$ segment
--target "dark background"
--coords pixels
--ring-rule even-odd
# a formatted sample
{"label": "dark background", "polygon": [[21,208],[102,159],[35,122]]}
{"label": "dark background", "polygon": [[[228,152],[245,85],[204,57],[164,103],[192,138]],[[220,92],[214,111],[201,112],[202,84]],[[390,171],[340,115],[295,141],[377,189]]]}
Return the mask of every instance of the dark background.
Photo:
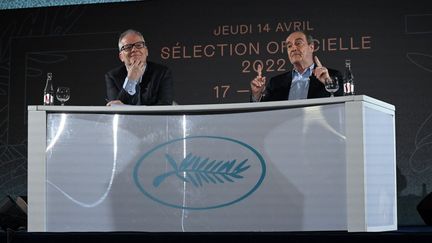
{"label": "dark background", "polygon": [[[41,105],[47,72],[52,72],[55,86],[70,86],[71,98],[66,105],[105,105],[104,73],[121,64],[118,58],[117,36],[126,29],[133,28],[142,32],[149,48],[149,60],[165,64],[172,69],[175,83],[175,99],[180,105],[199,104],[249,102],[249,82],[256,74],[248,65],[260,60],[264,62],[264,75],[269,78],[291,67],[287,59],[286,50],[281,48],[277,53],[269,53],[265,48],[268,42],[282,43],[293,29],[277,29],[278,24],[300,22],[300,29],[307,28],[320,43],[316,54],[325,66],[343,70],[345,58],[351,60],[356,83],[356,92],[393,104],[396,108],[396,130],[398,181],[398,213],[399,225],[423,225],[415,207],[432,189],[432,98],[429,94],[432,86],[432,2],[418,0],[400,3],[368,0],[356,2],[337,1],[314,3],[270,0],[266,1],[240,1],[219,0],[208,2],[195,0],[179,1],[158,0],[137,2],[5,10],[0,10],[0,199],[7,195],[27,195],[27,105]],[[234,30],[239,25],[248,26],[246,34],[213,35],[213,31],[220,26],[232,26]],[[216,51],[214,55],[191,56],[193,48],[203,50],[206,45],[225,46],[224,52]],[[260,46],[260,52],[243,52],[242,46],[251,43]],[[365,48],[361,48],[360,38],[365,38],[369,41]],[[229,45],[236,47],[238,52],[229,53]],[[333,44],[325,46],[322,39]],[[170,54],[168,59],[165,55],[167,49]],[[268,33],[262,27],[267,26]]]}

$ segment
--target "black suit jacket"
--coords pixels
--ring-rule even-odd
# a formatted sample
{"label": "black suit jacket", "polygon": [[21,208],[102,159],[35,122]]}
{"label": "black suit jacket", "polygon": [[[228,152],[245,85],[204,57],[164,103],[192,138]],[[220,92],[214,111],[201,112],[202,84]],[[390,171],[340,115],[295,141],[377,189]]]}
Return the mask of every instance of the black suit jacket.
{"label": "black suit jacket", "polygon": [[[288,100],[288,98],[292,81],[292,69],[291,71],[278,75],[270,79],[266,86],[263,96],[261,101],[277,101]],[[308,99],[313,98],[320,98],[329,97],[330,93],[326,91],[324,86],[313,74],[310,76],[310,80],[308,92]],[[343,96],[343,78],[342,74],[338,71],[333,69],[328,69],[330,77],[338,76],[339,86],[338,91],[333,95],[337,96]]]}
{"label": "black suit jacket", "polygon": [[148,62],[140,84],[135,95],[130,95],[123,87],[124,82],[127,75],[127,71],[125,65],[116,68],[106,73],[105,77],[107,92],[107,98],[109,101],[114,100],[121,100],[124,104],[137,105],[172,105],[173,101],[173,79],[171,71],[165,66],[151,62]]}

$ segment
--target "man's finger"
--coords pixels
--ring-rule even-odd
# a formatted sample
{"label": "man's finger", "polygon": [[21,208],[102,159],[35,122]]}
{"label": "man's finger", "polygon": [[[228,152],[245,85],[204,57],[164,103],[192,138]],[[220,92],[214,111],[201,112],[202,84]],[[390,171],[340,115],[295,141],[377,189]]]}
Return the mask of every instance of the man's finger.
{"label": "man's finger", "polygon": [[317,67],[322,67],[322,65],[320,61],[317,56],[314,56],[315,62],[317,65]]}
{"label": "man's finger", "polygon": [[258,76],[258,77],[262,77],[262,68],[261,64],[258,64],[257,70]]}
{"label": "man's finger", "polygon": [[253,81],[252,79],[252,85],[257,87],[261,87],[261,83],[258,79],[254,79]]}

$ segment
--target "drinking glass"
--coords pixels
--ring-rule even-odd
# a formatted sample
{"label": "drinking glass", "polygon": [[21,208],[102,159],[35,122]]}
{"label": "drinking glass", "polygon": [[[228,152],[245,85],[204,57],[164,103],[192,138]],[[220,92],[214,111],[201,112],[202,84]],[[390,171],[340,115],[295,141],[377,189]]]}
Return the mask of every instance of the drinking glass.
{"label": "drinking glass", "polygon": [[59,102],[60,100],[62,107],[64,104],[64,103],[70,99],[70,91],[69,87],[58,87],[56,93],[56,97]]}
{"label": "drinking glass", "polygon": [[325,87],[326,91],[330,93],[332,95],[329,97],[334,97],[334,93],[339,89],[339,82],[338,77],[334,76],[336,77],[331,77],[331,78],[326,80],[325,83]]}

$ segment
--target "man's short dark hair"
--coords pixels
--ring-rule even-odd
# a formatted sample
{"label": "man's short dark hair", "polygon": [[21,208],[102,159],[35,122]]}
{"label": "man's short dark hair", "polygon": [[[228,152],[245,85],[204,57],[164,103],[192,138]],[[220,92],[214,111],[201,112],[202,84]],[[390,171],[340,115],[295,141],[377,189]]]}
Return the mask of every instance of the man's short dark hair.
{"label": "man's short dark hair", "polygon": [[307,42],[309,45],[314,43],[315,40],[314,39],[312,35],[308,32],[304,30],[299,30],[301,31],[294,31],[296,32],[304,34],[306,38]]}

